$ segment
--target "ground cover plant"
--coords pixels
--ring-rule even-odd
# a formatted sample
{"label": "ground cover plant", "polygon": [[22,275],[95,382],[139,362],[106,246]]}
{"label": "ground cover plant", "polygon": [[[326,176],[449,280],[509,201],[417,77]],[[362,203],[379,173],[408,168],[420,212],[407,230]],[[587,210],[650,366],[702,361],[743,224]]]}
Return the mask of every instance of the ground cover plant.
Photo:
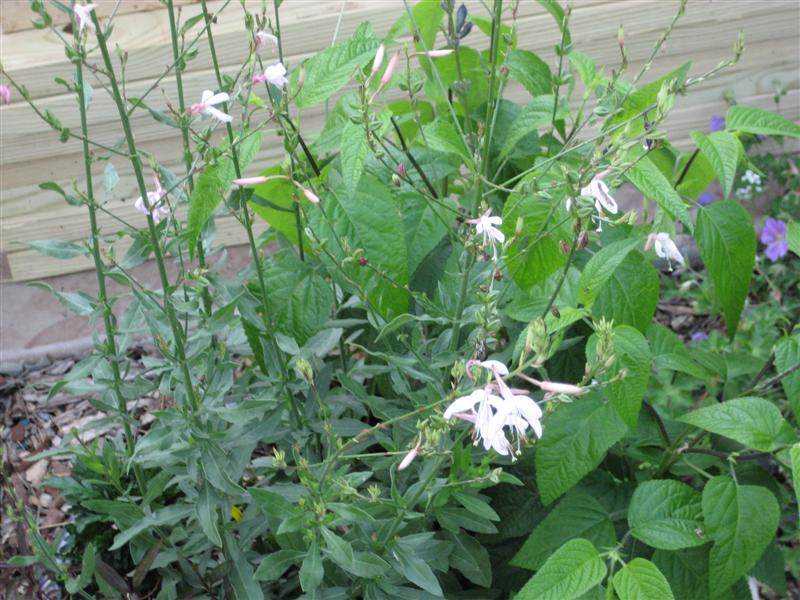
{"label": "ground cover plant", "polygon": [[[100,294],[55,292],[61,302],[96,325],[96,348],[50,390],[85,395],[119,425],[119,435],[89,444],[69,439],[43,455],[70,455],[73,474],[48,481],[69,503],[72,521],[57,544],[12,500],[3,508],[30,536],[30,553],[10,558],[4,566],[30,569],[82,597],[229,598],[359,598],[676,599],[747,598],[759,591],[787,596],[797,574],[800,383],[798,174],[791,156],[754,157],[759,145],[800,136],[800,126],[774,112],[735,104],[706,131],[692,132],[693,150],[676,150],[662,124],[681,96],[740,59],[745,42],[732,39],[732,55],[707,73],[694,73],[688,63],[655,79],[646,77],[686,6],[681,1],[642,68],[629,68],[624,31],[619,29],[620,62],[611,70],[598,68],[570,33],[571,3],[539,0],[561,35],[553,57],[540,57],[516,44],[517,2],[496,0],[479,15],[450,0],[398,4],[398,20],[384,38],[365,22],[352,35],[298,65],[283,65],[279,2],[245,16],[241,35],[251,51],[238,71],[221,72],[214,47],[214,13],[186,19],[166,0],[174,60],[164,74],[176,82],[167,98],[158,94],[160,80],[138,98],[125,92],[126,51],[114,47],[113,18],[98,19],[92,4],[31,1],[36,23],[46,29],[55,10],[71,15],[71,35],[56,29],[74,66],[74,79],[60,82],[75,98],[81,129],[66,129],[56,114],[31,106],[62,138],[82,140],[86,175],[69,190],[49,181],[40,186],[87,213],[92,235],[84,243],[44,240],[33,245],[52,257],[92,256]],[[100,232],[96,222],[126,160],[137,178],[139,221]],[[146,114],[182,136],[184,169],[169,170],[166,157],[141,151],[131,124],[132,114]],[[214,217],[224,212],[239,219],[253,256],[250,266],[231,279],[219,274],[225,251],[215,240]],[[114,146],[94,142],[87,115],[97,94],[109,94],[119,113],[120,139]],[[784,190],[765,223],[754,223],[746,207],[773,173]],[[211,76],[201,98],[185,97],[181,74],[203,49]],[[643,211],[622,213],[613,195],[626,182],[644,194]],[[129,271],[149,258],[158,266],[161,288],[148,290]],[[146,426],[135,417],[136,402],[157,392],[164,406]],[[323,131],[304,131],[303,111],[330,102]],[[670,319],[676,305],[705,316],[683,332]],[[156,349],[134,370],[129,349],[144,335]],[[262,165],[256,157],[267,143],[285,148],[281,162]],[[24,84],[3,73],[3,95],[30,99]],[[128,305],[117,313],[107,283],[123,284]],[[103,182],[91,175],[97,161],[106,164]],[[261,218],[271,227],[259,237],[252,227]],[[513,89],[525,90],[521,103],[507,99]]]}

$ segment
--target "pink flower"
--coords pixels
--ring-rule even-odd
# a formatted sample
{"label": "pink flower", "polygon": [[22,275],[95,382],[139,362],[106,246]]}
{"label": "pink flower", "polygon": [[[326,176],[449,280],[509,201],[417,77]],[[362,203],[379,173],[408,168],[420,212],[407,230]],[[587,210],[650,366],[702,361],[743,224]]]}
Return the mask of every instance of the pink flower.
{"label": "pink flower", "polygon": [[216,105],[229,101],[230,97],[226,92],[214,94],[211,90],[205,90],[202,94],[200,103],[191,104],[190,111],[192,116],[196,116],[200,114],[209,115],[222,122],[228,123],[232,121],[233,117],[215,108]]}
{"label": "pink flower", "polygon": [[420,442],[417,442],[416,446],[411,450],[405,456],[398,466],[398,471],[401,471],[407,468],[413,461],[418,454],[420,447]]}
{"label": "pink flower", "polygon": [[11,91],[9,87],[4,84],[0,84],[0,104],[9,104],[11,101]]}
{"label": "pink flower", "polygon": [[134,202],[134,207],[145,215],[151,214],[154,221],[158,223],[164,218],[170,215],[170,211],[169,207],[161,203],[162,198],[166,195],[160,184],[158,177],[154,173],[154,183],[155,191],[146,193],[146,203],[144,198],[140,197]]}
{"label": "pink flower", "polygon": [[476,232],[482,235],[485,244],[488,240],[492,243],[496,241],[502,244],[505,239],[504,234],[495,226],[502,225],[502,218],[495,216],[491,216],[491,209],[487,209],[487,211],[477,219],[468,219],[467,222],[475,225]]}
{"label": "pink flower", "polygon": [[273,65],[268,66],[263,73],[253,77],[253,83],[262,83],[267,82],[277,87],[282,88],[289,83],[286,77],[287,71],[282,63],[278,62]]}
{"label": "pink flower", "polygon": [[74,15],[79,25],[79,33],[83,32],[84,28],[87,28],[93,32],[95,32],[95,26],[90,13],[96,8],[96,4],[89,4],[83,5],[75,3],[73,10]]}
{"label": "pink flower", "polygon": [[262,30],[260,30],[255,33],[256,50],[260,52],[263,48],[269,44],[273,47],[277,47],[278,43],[278,38],[271,34]]}
{"label": "pink flower", "polygon": [[381,87],[387,84],[391,79],[395,71],[400,57],[400,53],[396,52],[391,58],[383,75],[381,79]]}
{"label": "pink flower", "polygon": [[571,384],[562,383],[547,381],[538,381],[532,378],[525,376],[523,378],[539,387],[545,392],[569,395],[581,395],[588,391],[584,388]]}

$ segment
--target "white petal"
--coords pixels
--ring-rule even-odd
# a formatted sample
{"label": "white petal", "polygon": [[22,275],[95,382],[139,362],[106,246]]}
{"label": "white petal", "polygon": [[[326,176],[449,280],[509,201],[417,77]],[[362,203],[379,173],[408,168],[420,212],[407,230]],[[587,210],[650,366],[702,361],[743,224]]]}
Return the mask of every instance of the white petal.
{"label": "white petal", "polygon": [[214,94],[211,90],[204,90],[201,97],[201,104],[208,104],[208,101],[212,98]]}
{"label": "white petal", "polygon": [[203,103],[207,105],[207,106],[211,106],[226,102],[230,99],[230,96],[225,92],[214,94],[207,98],[205,96],[206,92],[204,92]]}
{"label": "white petal", "polygon": [[490,224],[495,225],[502,225],[503,221],[501,217],[495,216],[489,216],[487,220]]}
{"label": "white petal", "polygon": [[505,237],[503,233],[499,230],[493,227],[492,226],[488,232],[489,236],[496,240],[501,244],[505,242]]}
{"label": "white petal", "polygon": [[474,410],[475,404],[482,401],[486,395],[483,389],[476,390],[470,394],[456,399],[450,404],[443,415],[446,420],[450,419],[454,414],[471,410]]}
{"label": "white petal", "polygon": [[479,362],[479,366],[497,373],[501,376],[505,376],[509,374],[508,367],[500,361],[491,359]]}
{"label": "white petal", "polygon": [[217,109],[212,106],[207,106],[206,109],[207,112],[217,119],[222,122],[228,123],[232,121],[233,117]]}

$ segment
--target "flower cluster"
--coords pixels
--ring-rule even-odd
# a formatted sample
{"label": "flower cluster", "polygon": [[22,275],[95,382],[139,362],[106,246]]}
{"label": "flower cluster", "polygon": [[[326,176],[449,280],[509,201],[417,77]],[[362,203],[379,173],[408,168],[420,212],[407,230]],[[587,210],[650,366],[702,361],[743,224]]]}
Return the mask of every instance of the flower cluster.
{"label": "flower cluster", "polygon": [[134,202],[134,207],[145,215],[151,214],[155,223],[159,223],[163,219],[169,216],[170,212],[170,208],[161,202],[166,194],[161,185],[158,177],[154,174],[154,182],[155,190],[152,192],[148,192],[146,198],[140,197]]}
{"label": "flower cluster", "polygon": [[492,448],[500,455],[515,454],[505,430],[507,426],[510,432],[516,436],[517,442],[516,455],[521,451],[521,442],[527,439],[527,432],[530,427],[537,438],[541,438],[543,432],[541,421],[543,414],[537,403],[528,396],[526,391],[513,389],[508,386],[502,378],[510,373],[506,365],[495,359],[468,363],[468,368],[475,364],[491,372],[495,381],[467,395],[457,399],[449,405],[444,414],[444,419],[456,418],[473,423],[475,443],[482,442],[485,450]]}

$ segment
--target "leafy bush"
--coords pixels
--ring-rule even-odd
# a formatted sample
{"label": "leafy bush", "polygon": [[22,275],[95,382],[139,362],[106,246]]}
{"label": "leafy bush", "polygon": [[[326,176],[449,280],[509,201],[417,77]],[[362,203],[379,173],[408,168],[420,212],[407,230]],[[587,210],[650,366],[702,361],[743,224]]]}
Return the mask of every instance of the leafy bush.
{"label": "leafy bush", "polygon": [[[747,595],[747,580],[787,593],[781,545],[797,545],[797,505],[789,484],[800,468],[796,426],[800,411],[800,335],[796,329],[798,234],[796,197],[779,215],[788,228],[770,224],[765,244],[781,244],[781,304],[764,300],[775,289],[742,198],[758,169],[745,150],[758,136],[800,136],[800,126],[769,111],[734,104],[714,133],[693,132],[694,152],[681,152],[669,142],[662,124],[679,97],[739,59],[744,43],[737,40],[732,59],[692,77],[689,63],[648,83],[641,82],[685,7],[657,40],[649,62],[631,73],[620,29],[621,64],[610,73],[598,68],[569,33],[571,6],[539,0],[561,32],[554,67],[517,45],[514,2],[479,17],[447,0],[422,0],[404,13],[383,40],[367,25],[291,70],[262,61],[281,47],[280,30],[257,13],[244,19],[251,52],[239,71],[220,73],[213,43],[214,14],[179,22],[168,0],[177,88],[171,105],[151,93],[127,98],[121,65],[110,52],[111,21],[99,22],[91,8],[75,5],[70,46],[82,130],[70,132],[52,113],[40,113],[62,138],[83,139],[87,178],[69,194],[52,182],[41,185],[86,210],[93,230],[87,244],[45,241],[34,246],[52,256],[93,256],[100,295],[57,293],[67,307],[104,323],[96,348],[52,390],[88,395],[123,426],[120,436],[89,446],[68,443],[50,452],[73,456],[73,477],[52,481],[73,508],[70,540],[58,552],[39,536],[35,558],[64,581],[70,593],[116,595],[133,590],[159,598],[208,597],[411,598],[452,597],[704,599]],[[129,159],[138,183],[140,219],[111,237],[97,228],[96,213],[104,208],[90,166],[108,161],[105,198],[119,179],[112,165]],[[138,149],[130,120],[142,112],[183,135],[185,172],[171,172],[160,157]],[[92,143],[88,65],[93,73],[117,105],[123,140],[112,148]],[[219,273],[225,250],[215,240],[214,218],[224,212],[242,222],[253,263],[231,280]],[[715,317],[687,343],[655,317],[660,306],[675,302]],[[183,96],[182,71],[206,44],[215,76],[198,104]],[[627,181],[646,197],[643,215],[621,212],[612,194]],[[316,137],[301,129],[301,111],[330,102],[324,129]],[[157,391],[164,405],[146,427],[127,408]],[[162,289],[143,287],[129,271],[150,257],[158,266]],[[144,372],[132,371],[130,350],[138,335],[151,338],[156,351],[142,359]],[[115,315],[108,282],[125,286],[131,304]],[[259,164],[260,147],[282,144],[285,157],[276,165]],[[699,204],[695,201],[716,177],[722,199]],[[46,5],[33,1],[41,28],[50,24]],[[271,225],[262,237],[253,233],[255,218]]]}

